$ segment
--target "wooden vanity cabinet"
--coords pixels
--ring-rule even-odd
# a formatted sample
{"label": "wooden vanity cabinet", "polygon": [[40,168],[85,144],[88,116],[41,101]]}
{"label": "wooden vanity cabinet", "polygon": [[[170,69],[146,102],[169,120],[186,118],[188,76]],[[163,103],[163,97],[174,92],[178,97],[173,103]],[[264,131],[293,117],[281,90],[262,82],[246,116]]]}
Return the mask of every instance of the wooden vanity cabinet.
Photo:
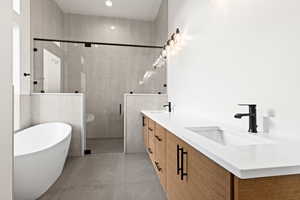
{"label": "wooden vanity cabinet", "polygon": [[167,133],[167,186],[168,200],[231,200],[231,187],[232,175],[224,169],[207,158],[192,147],[181,140],[171,133]]}
{"label": "wooden vanity cabinet", "polygon": [[280,176],[274,177],[247,179],[240,179],[229,172],[173,134],[169,132],[145,116],[143,121],[144,129],[144,141],[152,162],[162,185],[167,194],[168,200],[300,200],[300,175]]}
{"label": "wooden vanity cabinet", "polygon": [[155,130],[155,123],[150,119],[148,119],[148,152],[151,160],[154,161],[155,159],[155,136],[154,138]]}
{"label": "wooden vanity cabinet", "polygon": [[154,162],[156,169],[157,172],[160,179],[160,182],[164,190],[166,191],[166,170],[167,172],[166,163],[166,142],[167,138],[166,137],[166,130],[162,127],[160,125],[156,124],[154,137],[155,141],[155,158]]}
{"label": "wooden vanity cabinet", "polygon": [[144,141],[150,158],[159,177],[162,187],[166,192],[169,200],[231,200],[231,189],[232,175],[221,167],[210,160],[186,143],[147,117],[144,117],[143,121],[144,129]]}
{"label": "wooden vanity cabinet", "polygon": [[143,119],[143,135],[145,148],[147,149],[149,148],[148,137],[148,118],[144,116],[143,115],[142,121]]}
{"label": "wooden vanity cabinet", "polygon": [[184,143],[171,133],[167,132],[167,153],[166,157],[167,173],[167,194],[168,200],[182,200],[189,199],[189,195],[187,189],[187,182],[185,178],[181,181],[180,166],[181,162],[179,148],[182,147],[184,148]]}
{"label": "wooden vanity cabinet", "polygon": [[164,190],[166,191],[166,138],[166,130],[150,119],[146,117],[143,117],[143,125],[144,143],[152,163],[153,163],[155,170],[159,176],[160,182]]}
{"label": "wooden vanity cabinet", "polygon": [[154,138],[155,124],[152,120],[144,116],[143,117],[143,131],[144,143],[146,150],[148,153],[152,161],[155,157],[155,146],[154,142],[155,142]]}
{"label": "wooden vanity cabinet", "polygon": [[238,177],[234,177],[234,200],[300,200],[300,175],[287,175],[285,176],[281,176],[261,178],[249,179],[239,179]]}
{"label": "wooden vanity cabinet", "polygon": [[232,200],[232,182],[233,178],[232,174],[196,150],[190,146],[188,146],[187,165],[188,163],[187,172],[187,176],[186,178],[188,187],[189,195],[189,200]]}

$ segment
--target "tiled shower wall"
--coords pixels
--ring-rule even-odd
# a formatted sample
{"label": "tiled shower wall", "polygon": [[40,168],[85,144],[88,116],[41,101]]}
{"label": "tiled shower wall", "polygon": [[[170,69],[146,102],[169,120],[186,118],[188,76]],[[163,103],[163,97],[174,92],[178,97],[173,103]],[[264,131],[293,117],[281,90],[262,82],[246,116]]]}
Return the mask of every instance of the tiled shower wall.
{"label": "tiled shower wall", "polygon": [[[142,79],[145,72],[153,69],[152,65],[156,57],[161,52],[158,50],[122,47],[100,46],[97,48],[86,48],[81,45],[67,44],[63,44],[63,51],[57,51],[52,44],[47,44],[39,42],[34,44],[40,47],[48,47],[52,49],[52,52],[60,56],[63,60],[63,78],[64,92],[86,91],[87,101],[87,111],[96,115],[96,121],[88,126],[88,137],[93,138],[116,138],[123,137],[122,132],[122,114],[119,113],[119,105],[123,103],[123,94],[132,91],[136,93],[166,93],[166,89],[164,85],[166,82],[166,68],[159,69],[155,75],[144,85],[138,84]],[[32,31],[33,37],[104,42],[137,44],[146,45],[162,45],[166,39],[168,34],[167,23],[167,1],[164,0],[156,20],[152,22],[124,19],[68,14],[64,14],[52,0],[33,0],[32,11]],[[42,78],[42,60],[41,51],[35,54],[34,63],[35,78]],[[86,88],[82,88],[82,72],[85,76]],[[115,30],[111,30],[111,26],[115,26]],[[38,87],[36,91],[41,91]],[[52,17],[48,14],[53,13]]]}
{"label": "tiled shower wall", "polygon": [[32,94],[32,124],[35,125],[43,123],[54,122],[63,122],[72,125],[72,137],[70,147],[69,156],[79,156],[83,155],[83,151],[85,148],[84,138],[85,128],[84,99],[84,95],[80,94]]}
{"label": "tiled shower wall", "polygon": [[[139,84],[147,70],[153,70],[152,66],[156,55],[161,52],[156,49],[139,48],[112,46],[103,46],[88,48],[72,45],[67,45],[67,50],[65,56],[65,92],[73,92],[81,89],[81,82],[79,81],[81,77],[81,72],[85,74],[86,78],[86,82],[87,112],[94,114],[96,118],[95,122],[91,123],[88,127],[87,136],[90,138],[123,138],[123,112],[120,113],[120,104],[123,109],[123,95],[130,92],[139,93],[151,93],[166,92],[164,85],[166,82],[164,71],[159,71],[146,83],[142,85]],[[77,15],[66,15],[65,20],[65,37],[72,40],[95,41],[149,45],[154,43],[155,35],[153,22],[97,17]],[[115,26],[116,30],[111,30],[109,26]]]}

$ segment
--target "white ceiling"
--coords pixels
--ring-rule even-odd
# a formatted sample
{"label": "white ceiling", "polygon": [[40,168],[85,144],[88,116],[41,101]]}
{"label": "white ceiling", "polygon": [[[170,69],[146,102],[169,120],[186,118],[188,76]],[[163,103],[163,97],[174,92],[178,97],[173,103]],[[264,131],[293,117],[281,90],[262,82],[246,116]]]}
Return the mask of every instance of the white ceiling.
{"label": "white ceiling", "polygon": [[63,11],[67,13],[102,16],[123,18],[141,20],[151,21],[155,19],[159,10],[162,0],[113,0],[113,6],[109,7],[105,6],[105,0],[55,0]]}

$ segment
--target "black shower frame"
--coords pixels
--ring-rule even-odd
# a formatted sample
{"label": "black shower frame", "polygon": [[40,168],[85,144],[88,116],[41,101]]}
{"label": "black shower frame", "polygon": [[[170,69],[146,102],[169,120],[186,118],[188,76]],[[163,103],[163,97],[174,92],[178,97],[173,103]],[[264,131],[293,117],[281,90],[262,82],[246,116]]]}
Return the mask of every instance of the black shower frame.
{"label": "black shower frame", "polygon": [[93,45],[111,46],[131,47],[138,48],[147,48],[158,49],[162,49],[163,47],[164,46],[146,45],[131,44],[121,43],[113,43],[97,42],[83,41],[65,40],[53,39],[37,38],[32,39],[35,41],[56,42],[67,43],[80,44],[84,44],[86,48],[87,47],[91,47]]}

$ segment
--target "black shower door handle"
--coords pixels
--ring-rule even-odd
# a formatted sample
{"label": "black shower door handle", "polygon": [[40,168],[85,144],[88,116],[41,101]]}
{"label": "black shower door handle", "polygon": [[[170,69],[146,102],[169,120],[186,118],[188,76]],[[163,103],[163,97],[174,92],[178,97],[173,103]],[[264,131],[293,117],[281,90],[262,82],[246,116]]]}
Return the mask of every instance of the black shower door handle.
{"label": "black shower door handle", "polygon": [[120,104],[119,107],[119,114],[122,115],[122,104]]}

